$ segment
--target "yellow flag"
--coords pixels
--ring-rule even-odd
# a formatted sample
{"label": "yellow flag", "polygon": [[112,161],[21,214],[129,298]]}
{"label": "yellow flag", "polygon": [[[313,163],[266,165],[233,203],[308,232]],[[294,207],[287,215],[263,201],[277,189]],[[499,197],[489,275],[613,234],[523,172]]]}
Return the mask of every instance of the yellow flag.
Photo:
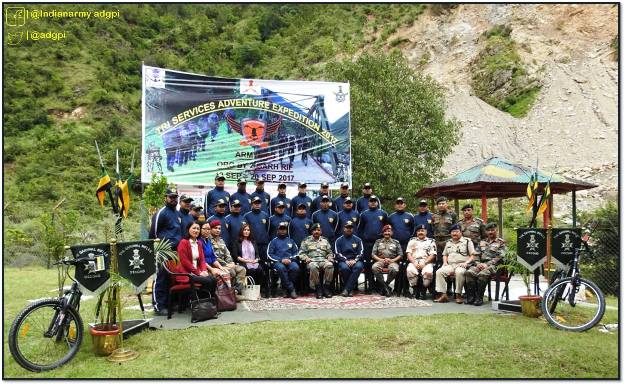
{"label": "yellow flag", "polygon": [[97,198],[101,206],[104,206],[105,193],[111,186],[110,181],[110,177],[105,172],[101,177],[99,181],[98,186],[96,193]]}
{"label": "yellow flag", "polygon": [[121,213],[125,219],[128,215],[130,203],[128,187],[128,181],[121,182],[119,179],[116,184],[118,189],[117,193],[118,199],[118,206]]}
{"label": "yellow flag", "polygon": [[543,195],[542,201],[539,208],[538,209],[538,214],[542,214],[546,209],[547,208],[551,193],[550,192],[550,184],[549,182],[545,188],[545,191]]}

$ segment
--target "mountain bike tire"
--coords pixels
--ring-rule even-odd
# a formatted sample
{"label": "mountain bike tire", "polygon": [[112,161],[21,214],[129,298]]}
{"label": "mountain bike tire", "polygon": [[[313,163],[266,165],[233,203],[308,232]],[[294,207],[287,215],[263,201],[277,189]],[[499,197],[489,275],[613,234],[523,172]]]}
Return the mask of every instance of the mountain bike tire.
{"label": "mountain bike tire", "polygon": [[[67,363],[78,353],[83,339],[83,322],[78,312],[73,307],[68,306],[65,312],[65,316],[62,322],[58,320],[62,306],[61,299],[46,299],[34,303],[23,309],[14,321],[10,329],[8,343],[11,354],[18,364],[29,371],[38,372],[55,369]],[[60,330],[53,336],[47,338],[42,334],[57,322],[61,322]]]}
{"label": "mountain bike tire", "polygon": [[[577,278],[579,285],[576,289],[573,283],[573,278],[569,277],[554,282],[545,292],[541,305],[542,311],[545,318],[550,324],[558,329],[575,332],[580,332],[585,331],[593,327],[600,321],[604,314],[606,305],[605,298],[603,294],[596,284],[588,280],[581,278]],[[577,299],[579,288],[584,288],[583,293],[586,299],[590,299],[589,304]]]}

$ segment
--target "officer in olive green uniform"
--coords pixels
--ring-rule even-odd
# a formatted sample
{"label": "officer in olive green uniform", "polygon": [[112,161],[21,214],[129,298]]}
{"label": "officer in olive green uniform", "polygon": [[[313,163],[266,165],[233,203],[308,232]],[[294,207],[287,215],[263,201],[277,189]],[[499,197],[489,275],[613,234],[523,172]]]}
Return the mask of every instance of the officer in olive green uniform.
{"label": "officer in olive green uniform", "polygon": [[431,223],[437,248],[437,257],[438,261],[442,260],[442,252],[444,251],[447,241],[451,239],[450,233],[450,229],[457,221],[457,214],[453,211],[448,209],[447,198],[443,196],[438,197],[436,200],[438,211],[432,215]]}
{"label": "officer in olive green uniform", "polygon": [[227,270],[229,273],[232,279],[236,279],[234,283],[235,288],[240,295],[246,280],[246,271],[245,267],[235,263],[224,241],[221,237],[221,223],[217,219],[210,222],[211,229],[209,238],[212,246],[213,251],[219,263],[222,267],[222,270]]}
{"label": "officer in olive green uniform", "polygon": [[457,223],[460,225],[463,236],[472,240],[477,250],[480,241],[486,237],[485,234],[484,224],[481,218],[474,217],[473,212],[473,204],[465,204],[462,208],[464,218]]}
{"label": "officer in olive green uniform", "polygon": [[[402,259],[403,253],[401,245],[396,239],[391,238],[392,234],[392,229],[391,225],[387,224],[382,229],[383,238],[376,240],[372,249],[372,257],[375,262],[372,267],[372,271],[382,295],[389,297],[391,295],[390,284],[395,278],[399,270],[398,261]],[[388,275],[385,283],[382,271],[384,267],[388,268]]]}
{"label": "officer in olive green uniform", "polygon": [[446,278],[453,272],[455,276],[455,287],[456,291],[455,296],[455,301],[458,305],[463,303],[462,296],[462,290],[464,286],[465,274],[467,268],[476,257],[475,249],[472,242],[467,238],[462,237],[459,225],[456,224],[451,227],[451,238],[446,244],[443,254],[443,264],[436,272],[436,291],[441,295],[433,301],[436,302],[448,302]]}
{"label": "officer in olive green uniform", "polygon": [[[323,297],[332,298],[332,283],[334,271],[334,255],[332,251],[332,247],[326,238],[321,236],[321,228],[319,223],[315,223],[311,225],[311,235],[302,241],[298,258],[308,266],[310,277],[310,286],[316,289],[316,297],[319,299]],[[320,280],[320,269],[323,273],[323,290]]]}
{"label": "officer in olive green uniform", "polygon": [[497,273],[497,266],[502,260],[507,250],[506,241],[498,237],[497,223],[490,223],[485,226],[486,232],[486,239],[479,242],[482,253],[478,264],[468,269],[465,274],[465,279],[467,294],[467,299],[465,303],[469,304],[473,303],[476,307],[483,304],[483,297],[485,289],[492,274]]}

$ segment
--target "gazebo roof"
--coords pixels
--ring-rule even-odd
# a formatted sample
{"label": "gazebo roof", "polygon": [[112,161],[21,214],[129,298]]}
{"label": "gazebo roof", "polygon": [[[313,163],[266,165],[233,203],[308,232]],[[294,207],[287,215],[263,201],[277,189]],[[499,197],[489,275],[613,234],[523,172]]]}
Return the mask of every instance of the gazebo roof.
{"label": "gazebo roof", "polygon": [[[493,157],[452,177],[423,188],[416,193],[416,197],[433,197],[444,195],[449,198],[465,199],[482,197],[483,192],[488,198],[499,197],[506,198],[526,196],[526,190],[529,179],[534,170],[511,162],[505,159],[497,157]],[[560,194],[594,188],[598,185],[553,174],[550,186],[551,194]],[[551,176],[538,170],[539,191],[543,189]]]}

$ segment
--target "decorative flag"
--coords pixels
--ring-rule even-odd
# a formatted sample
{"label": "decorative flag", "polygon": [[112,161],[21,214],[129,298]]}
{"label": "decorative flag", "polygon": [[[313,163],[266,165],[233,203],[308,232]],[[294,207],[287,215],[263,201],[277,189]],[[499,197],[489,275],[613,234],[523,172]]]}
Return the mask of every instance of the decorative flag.
{"label": "decorative flag", "polygon": [[130,205],[130,201],[128,187],[128,180],[122,182],[119,178],[116,184],[117,189],[116,190],[116,194],[118,198],[118,205],[120,214],[125,218],[128,216],[129,207]]}
{"label": "decorative flag", "polygon": [[102,174],[98,184],[98,187],[96,193],[97,198],[101,206],[104,206],[105,192],[111,188],[111,182],[110,178],[104,169],[102,169]]}
{"label": "decorative flag", "polygon": [[536,199],[537,192],[538,186],[538,179],[537,170],[530,178],[530,180],[527,187],[527,196],[529,200],[528,204],[526,208],[526,212],[530,212]]}
{"label": "decorative flag", "polygon": [[539,207],[538,210],[538,214],[542,214],[546,209],[548,205],[549,200],[551,196],[550,189],[550,181],[549,181],[546,186],[542,197],[540,202],[541,202]]}

